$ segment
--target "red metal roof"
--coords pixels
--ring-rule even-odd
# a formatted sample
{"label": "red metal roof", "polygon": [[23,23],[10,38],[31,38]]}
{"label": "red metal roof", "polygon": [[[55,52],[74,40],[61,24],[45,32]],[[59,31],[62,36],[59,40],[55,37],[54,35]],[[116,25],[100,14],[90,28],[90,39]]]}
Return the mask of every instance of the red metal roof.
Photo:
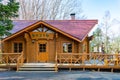
{"label": "red metal roof", "polygon": [[39,21],[37,20],[15,20],[14,22],[13,20],[13,25],[14,25],[13,29],[9,32],[14,33],[15,33],[33,24]]}
{"label": "red metal roof", "polygon": [[[97,20],[43,20],[43,22],[47,23],[47,24],[52,26],[53,27],[58,29],[64,32],[65,33],[66,33],[80,40],[83,40],[94,26],[95,26],[96,23],[97,25]],[[13,33],[15,33],[21,30],[22,30],[27,27],[36,23],[36,22],[40,22],[37,20],[15,20],[17,21],[13,21],[14,27],[11,31]]]}

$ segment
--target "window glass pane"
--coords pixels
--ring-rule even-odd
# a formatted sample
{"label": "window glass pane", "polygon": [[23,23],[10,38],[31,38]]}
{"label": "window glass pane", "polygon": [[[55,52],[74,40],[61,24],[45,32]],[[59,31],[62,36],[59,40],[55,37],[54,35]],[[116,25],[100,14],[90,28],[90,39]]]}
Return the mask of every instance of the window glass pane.
{"label": "window glass pane", "polygon": [[14,43],[14,52],[17,53],[17,43]]}
{"label": "window glass pane", "polygon": [[19,52],[22,52],[23,47],[22,49],[22,43],[19,43]]}
{"label": "window glass pane", "polygon": [[72,51],[72,44],[70,42],[68,45],[68,52],[71,53]]}
{"label": "window glass pane", "polygon": [[46,52],[46,49],[43,49],[43,52]]}
{"label": "window glass pane", "polygon": [[46,44],[39,44],[39,52],[46,52]]}
{"label": "window glass pane", "polygon": [[63,53],[72,53],[72,43],[63,43]]}
{"label": "window glass pane", "polygon": [[43,47],[47,46],[45,45],[47,44],[43,44]]}
{"label": "window glass pane", "polygon": [[68,52],[67,48],[67,44],[65,43],[63,43],[63,53],[67,53]]}
{"label": "window glass pane", "polygon": [[42,50],[41,48],[39,52],[42,52]]}
{"label": "window glass pane", "polygon": [[14,43],[14,52],[17,53],[22,52],[23,48],[23,44],[21,43]]}

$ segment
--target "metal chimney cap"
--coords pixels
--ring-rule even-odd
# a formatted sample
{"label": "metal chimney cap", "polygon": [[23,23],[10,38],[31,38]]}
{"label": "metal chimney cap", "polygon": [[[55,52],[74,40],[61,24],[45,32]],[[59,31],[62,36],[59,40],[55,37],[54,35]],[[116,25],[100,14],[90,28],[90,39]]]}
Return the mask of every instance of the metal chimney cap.
{"label": "metal chimney cap", "polygon": [[75,13],[71,13],[70,15],[75,15]]}

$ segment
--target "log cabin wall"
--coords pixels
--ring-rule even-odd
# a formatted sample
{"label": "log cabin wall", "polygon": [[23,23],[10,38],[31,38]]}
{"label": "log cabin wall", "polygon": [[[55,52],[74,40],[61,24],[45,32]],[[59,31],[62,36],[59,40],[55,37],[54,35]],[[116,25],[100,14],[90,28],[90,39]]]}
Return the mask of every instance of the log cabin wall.
{"label": "log cabin wall", "polygon": [[11,49],[13,47],[10,47],[10,40],[9,42],[7,41],[6,41],[2,43],[2,52],[4,53],[8,53],[12,52]]}
{"label": "log cabin wall", "polygon": [[[72,39],[65,36],[61,34],[58,34],[58,37],[56,42],[57,44],[57,53],[63,53],[63,43],[67,42],[65,43],[69,42],[72,43],[72,53],[83,53],[83,44],[85,44],[87,46],[86,42],[87,44],[87,39],[86,39],[82,42],[78,42]],[[59,45],[59,46],[58,47],[58,45]],[[86,48],[87,48],[87,47],[86,46]]]}
{"label": "log cabin wall", "polygon": [[26,62],[37,62],[38,46],[37,48],[38,42],[39,41],[47,41],[48,45],[48,55],[49,59],[48,57],[48,62],[54,62],[55,60],[55,56],[57,50],[57,53],[63,53],[63,43],[72,43],[72,53],[78,53],[89,52],[89,47],[88,43],[89,43],[88,39],[86,37],[84,41],[80,43],[63,35],[59,33],[58,32],[58,36],[55,41],[55,36],[54,39],[44,40],[35,40],[33,43],[32,40],[29,35],[29,33],[25,33],[25,34],[12,39],[4,42],[4,46],[2,47],[4,47],[4,51],[5,53],[9,53],[14,52],[13,49],[13,43],[16,42],[23,42],[23,50],[25,54],[24,57],[25,55]]}
{"label": "log cabin wall", "polygon": [[[54,33],[55,31],[53,39],[41,39],[35,40],[31,38],[30,33],[31,32],[27,32],[16,37],[9,40],[5,41],[3,45],[5,46],[3,46],[4,48],[4,52],[9,53],[14,52],[13,46],[14,42],[22,42],[23,44],[24,58],[25,56],[26,62],[38,62],[38,51],[39,53],[38,44],[40,42],[47,42],[47,47],[48,57],[48,61],[46,62],[54,62],[55,60],[56,52],[59,53],[64,53],[63,50],[63,43],[71,43],[72,45],[72,52],[69,53],[85,53],[83,52],[88,53],[89,51],[89,44],[88,37],[85,38],[83,42],[78,42],[60,33],[53,30]],[[57,38],[56,36],[57,33]]]}
{"label": "log cabin wall", "polygon": [[82,51],[80,52],[85,53],[89,53],[89,42],[88,35],[83,41],[81,44]]}
{"label": "log cabin wall", "polygon": [[[14,42],[22,42],[23,43],[23,48],[24,46],[25,45],[25,41],[24,36],[20,35],[22,36],[18,36],[12,39],[8,40],[4,42],[3,43],[3,52],[6,53],[14,53],[14,49],[13,51],[14,46],[13,48]],[[26,49],[24,48],[23,49],[23,51]]]}
{"label": "log cabin wall", "polygon": [[37,48],[38,42],[39,41],[47,41],[48,45],[48,55],[49,59],[48,57],[48,62],[54,62],[55,60],[55,56],[57,50],[57,53],[63,53],[63,43],[72,43],[72,53],[78,53],[89,52],[89,42],[87,38],[86,37],[84,41],[80,43],[74,40],[63,35],[59,33],[58,34],[57,32],[58,36],[55,41],[55,36],[54,39],[44,40],[35,40],[33,43],[33,41],[29,35],[29,33],[25,33],[25,34],[12,39],[4,42],[4,46],[2,47],[4,47],[4,51],[5,53],[9,53],[14,52],[13,49],[13,43],[16,42],[23,42],[23,50],[25,54],[24,55],[27,63],[28,62],[37,62],[38,46]]}

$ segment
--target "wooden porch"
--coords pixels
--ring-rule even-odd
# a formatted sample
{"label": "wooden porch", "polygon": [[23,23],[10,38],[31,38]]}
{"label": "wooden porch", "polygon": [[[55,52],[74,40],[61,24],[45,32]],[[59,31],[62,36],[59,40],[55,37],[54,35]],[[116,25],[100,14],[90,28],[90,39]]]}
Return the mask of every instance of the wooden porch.
{"label": "wooden porch", "polygon": [[[115,69],[120,69],[120,54],[109,54],[93,53],[88,53],[90,54],[86,53],[56,53],[55,61],[54,66],[55,64],[55,69],[53,70],[58,71],[59,71],[60,68],[66,68],[70,70],[73,69],[84,69],[82,70],[89,69],[97,69],[99,71],[102,69],[110,69],[112,73]],[[18,72],[20,67],[21,68],[26,62],[25,63],[24,53],[3,53],[1,54],[0,55],[0,68],[16,68],[16,69]]]}
{"label": "wooden porch", "polygon": [[84,69],[82,70],[89,69],[97,69],[99,71],[102,69],[110,69],[112,73],[116,68],[117,70],[120,69],[120,54],[110,54],[94,53],[58,53],[56,56],[56,70],[60,68],[68,68],[71,72],[71,69],[77,69],[75,68],[80,69]]}

